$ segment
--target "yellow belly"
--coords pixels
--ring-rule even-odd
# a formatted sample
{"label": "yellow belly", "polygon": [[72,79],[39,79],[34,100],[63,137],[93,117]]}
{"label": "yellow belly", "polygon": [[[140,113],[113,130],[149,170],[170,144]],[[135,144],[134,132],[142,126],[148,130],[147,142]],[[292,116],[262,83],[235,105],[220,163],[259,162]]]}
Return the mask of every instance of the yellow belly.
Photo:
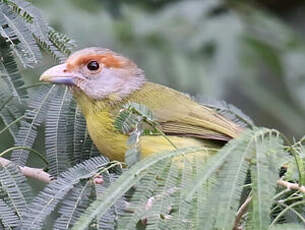
{"label": "yellow belly", "polygon": [[[110,113],[105,112],[101,112],[99,113],[93,114],[86,116],[87,125],[89,133],[93,141],[100,152],[107,157],[112,160],[125,161],[125,153],[127,149],[127,142],[128,136],[124,135],[117,131],[113,125],[113,120]],[[141,154],[141,158],[146,157],[155,153],[166,151],[173,150],[175,149],[171,143],[162,136],[142,136],[140,139]],[[167,136],[174,144],[177,148],[181,148],[197,146],[218,147],[210,143],[205,143],[204,141],[189,137]]]}

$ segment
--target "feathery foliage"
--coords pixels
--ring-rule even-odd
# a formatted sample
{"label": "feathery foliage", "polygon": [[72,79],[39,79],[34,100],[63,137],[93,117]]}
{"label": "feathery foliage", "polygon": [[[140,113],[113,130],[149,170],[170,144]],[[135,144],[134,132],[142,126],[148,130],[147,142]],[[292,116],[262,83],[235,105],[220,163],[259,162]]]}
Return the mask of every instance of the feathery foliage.
{"label": "feathery foliage", "polygon": [[[70,53],[74,43],[64,35],[58,33],[49,27],[41,15],[38,9],[26,1],[20,0],[4,0],[0,2],[0,53],[1,55],[0,68],[1,77],[0,82],[1,91],[0,98],[1,103],[0,116],[13,137],[17,146],[27,147],[31,147],[34,143],[37,133],[37,127],[41,124],[44,119],[43,117],[47,108],[47,104],[50,94],[42,90],[31,99],[29,107],[34,110],[28,110],[23,117],[19,106],[16,102],[23,103],[27,95],[27,90],[19,70],[17,63],[21,63],[24,68],[32,67],[40,61],[42,55],[38,45],[45,44],[43,48],[51,52],[54,58],[59,59],[63,59],[66,55]],[[13,160],[22,166],[26,163],[28,152],[20,149],[13,152]]]}
{"label": "feathery foliage", "polygon": [[[31,93],[24,84],[18,63],[28,69],[41,61],[41,48],[49,53],[57,61],[63,61],[75,45],[68,37],[48,26],[38,9],[25,0],[1,0],[0,5],[0,90],[0,116],[5,126],[0,133],[9,130],[18,148],[12,152],[11,158],[16,164],[0,167],[0,228],[9,229],[193,229],[230,229],[239,227],[243,229],[303,229],[305,222],[304,202],[305,166],[305,155],[304,138],[292,145],[283,142],[283,138],[278,131],[262,128],[256,128],[250,118],[233,106],[224,102],[204,104],[240,125],[247,128],[243,134],[220,148],[211,147],[207,142],[206,147],[180,149],[161,153],[139,161],[141,135],[159,135],[167,138],[159,129],[152,113],[146,106],[130,102],[124,106],[115,121],[114,126],[121,132],[129,136],[126,157],[128,169],[122,169],[122,162],[111,162],[100,155],[88,134],[85,120],[67,88],[43,86]],[[250,7],[248,20],[255,20],[254,28],[248,28],[243,12],[237,7],[230,11],[222,11],[223,2],[208,0],[203,3],[196,1],[182,1],[142,20],[137,20],[144,15],[134,13],[130,23],[134,23],[139,38],[135,41],[139,47],[149,43],[146,58],[155,71],[153,75],[163,77],[158,71],[166,69],[168,75],[181,80],[188,76],[200,76],[207,71],[209,90],[217,94],[215,79],[223,79],[228,71],[232,75],[240,75],[245,71],[237,61],[244,54],[240,54],[240,44],[263,45],[281,50],[283,44],[292,40],[292,36],[274,37],[273,42],[265,41],[259,28],[277,27],[281,32],[283,28],[278,22],[267,20],[266,14],[258,14]],[[39,146],[45,154],[53,180],[34,198],[28,183],[18,167],[27,165],[29,149],[34,147],[38,136],[43,130],[45,139],[45,146]],[[177,24],[168,23],[169,31],[163,31],[163,38],[156,35],[159,29],[151,23],[152,19],[161,22],[179,18],[190,7],[197,10]],[[303,71],[295,68],[294,62],[302,55],[297,53],[287,53],[283,61],[289,64],[285,70],[292,80],[289,84],[293,89],[297,82],[290,70],[294,68],[299,76]],[[160,68],[166,58],[175,68]],[[26,98],[30,95],[25,113],[20,106]],[[249,78],[244,78],[245,85],[258,86]],[[286,189],[278,181],[293,184],[294,188]],[[208,52],[213,54],[213,62],[207,63],[206,58]],[[173,48],[173,43],[181,47],[181,51],[170,52]],[[170,32],[180,30],[183,36],[173,36]],[[167,39],[174,41],[160,48],[160,44]],[[199,59],[194,60],[198,50],[203,51]],[[264,89],[258,104],[264,104]],[[276,114],[283,121],[286,112]],[[242,212],[242,206],[249,200],[246,211]],[[227,63],[223,68],[219,68],[219,63]],[[126,12],[120,8],[122,15],[135,11]],[[184,86],[190,87],[184,79]],[[249,86],[248,96],[252,92]],[[299,86],[298,95],[302,94]],[[186,23],[192,27],[185,27]],[[119,35],[124,33],[118,30]]]}
{"label": "feathery foliage", "polygon": [[45,133],[46,139],[46,155],[49,162],[50,162],[49,169],[50,174],[55,177],[57,176],[67,168],[69,168],[69,165],[67,165],[68,160],[67,157],[68,138],[66,134],[67,132],[67,122],[65,114],[70,104],[71,99],[71,95],[68,90],[68,87],[62,93],[61,89],[52,99],[50,103],[48,111],[47,110],[46,126],[51,128],[47,128]]}
{"label": "feathery foliage", "polygon": [[[93,176],[98,175],[99,171],[103,170],[109,163],[102,157],[96,157],[98,158],[93,158],[73,167],[59,175],[58,179],[52,182],[39,194],[34,199],[30,205],[25,215],[24,220],[22,224],[22,229],[41,229],[44,223],[45,219],[65,197],[70,199],[65,199],[66,205],[62,207],[59,212],[62,214],[66,214],[69,216],[70,212],[70,219],[65,216],[58,217],[62,219],[57,221],[57,226],[62,226],[62,222],[63,218],[70,220],[73,216],[73,212],[78,212],[82,207],[76,208],[74,211],[74,205],[78,205],[77,200],[80,195],[84,195],[84,192],[81,191],[86,188],[86,183],[83,185],[82,183],[87,180],[90,180]],[[63,213],[63,209],[67,209],[67,212]],[[104,173],[102,175],[106,177],[108,175]]]}
{"label": "feathery foliage", "polygon": [[[29,110],[25,111],[25,116],[26,120],[21,122],[21,126],[17,135],[15,146],[32,147],[36,138],[37,134],[37,128],[44,120],[48,110],[48,105],[51,100],[52,96],[56,94],[56,89],[53,85],[52,87],[42,87],[41,91],[38,91],[37,94],[33,95],[33,99],[29,101],[31,101],[29,105]],[[20,165],[25,165],[28,157],[28,151],[21,149],[13,151],[11,159],[15,162]]]}
{"label": "feathery foliage", "polygon": [[1,196],[0,202],[1,210],[1,221],[3,225],[9,229],[20,225],[20,223],[23,219],[27,210],[28,205],[32,199],[32,194],[31,189],[26,181],[26,179],[21,173],[17,166],[11,163],[10,165],[0,167],[0,174]]}

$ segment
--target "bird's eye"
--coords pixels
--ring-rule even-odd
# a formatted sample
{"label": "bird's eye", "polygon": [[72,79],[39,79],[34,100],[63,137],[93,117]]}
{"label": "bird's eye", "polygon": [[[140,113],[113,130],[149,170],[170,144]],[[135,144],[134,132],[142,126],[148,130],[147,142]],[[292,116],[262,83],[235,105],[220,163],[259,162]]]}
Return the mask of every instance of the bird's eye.
{"label": "bird's eye", "polygon": [[96,61],[92,61],[87,64],[87,68],[91,71],[95,71],[99,69],[99,63]]}

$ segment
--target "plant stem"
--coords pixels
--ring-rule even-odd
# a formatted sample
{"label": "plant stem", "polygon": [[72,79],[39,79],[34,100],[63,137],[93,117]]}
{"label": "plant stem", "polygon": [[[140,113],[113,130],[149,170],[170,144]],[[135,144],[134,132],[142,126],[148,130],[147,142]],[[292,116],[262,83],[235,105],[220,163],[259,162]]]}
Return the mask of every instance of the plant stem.
{"label": "plant stem", "polygon": [[16,147],[12,147],[7,149],[0,153],[0,157],[1,157],[10,152],[16,150],[20,149],[27,150],[34,153],[35,154],[47,165],[48,165],[48,162],[44,156],[39,152],[31,148],[23,146],[18,146]]}

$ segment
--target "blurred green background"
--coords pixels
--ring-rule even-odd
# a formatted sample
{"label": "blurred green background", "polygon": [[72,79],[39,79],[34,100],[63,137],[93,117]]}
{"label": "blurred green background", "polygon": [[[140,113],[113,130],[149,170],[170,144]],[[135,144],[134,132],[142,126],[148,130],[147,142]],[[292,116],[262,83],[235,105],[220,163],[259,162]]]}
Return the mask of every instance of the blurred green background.
{"label": "blurred green background", "polygon": [[[86,0],[32,0],[31,2],[40,9],[47,19],[50,25],[74,39],[79,48],[94,46],[106,47],[130,57],[145,71],[147,78],[152,81],[161,83],[195,96],[199,96],[210,99],[224,100],[238,107],[253,119],[256,125],[278,129],[290,138],[299,138],[305,134],[305,44],[304,40],[305,22],[305,5],[303,0],[249,0],[245,1],[231,0],[167,0]],[[39,74],[48,66],[53,64],[47,57],[41,67],[25,71],[28,81],[37,81]]]}

